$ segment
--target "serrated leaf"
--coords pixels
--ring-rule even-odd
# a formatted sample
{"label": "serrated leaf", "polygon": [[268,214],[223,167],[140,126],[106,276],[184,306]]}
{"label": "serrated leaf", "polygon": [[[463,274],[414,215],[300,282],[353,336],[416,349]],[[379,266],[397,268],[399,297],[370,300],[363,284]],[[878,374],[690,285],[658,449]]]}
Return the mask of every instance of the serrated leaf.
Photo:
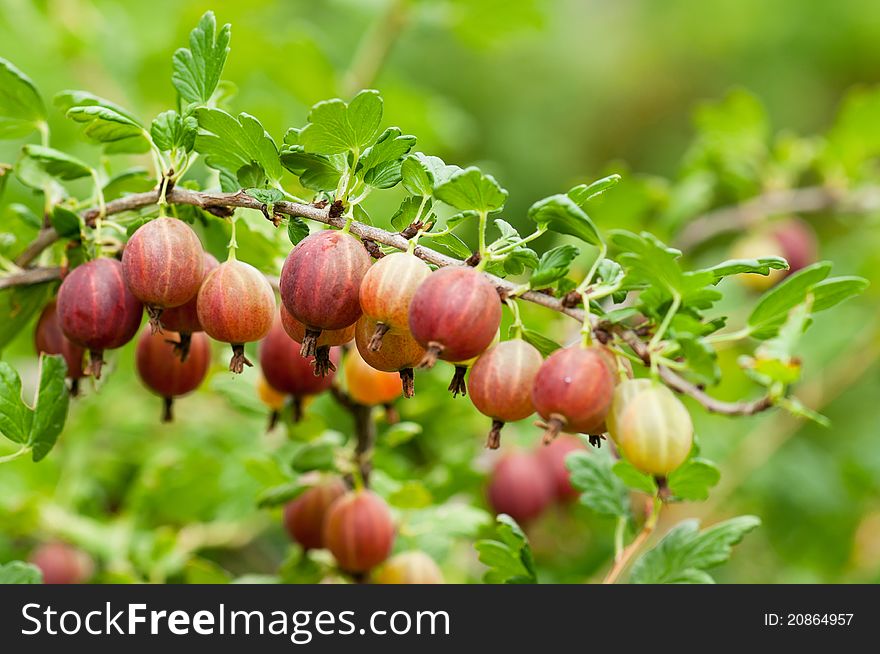
{"label": "serrated leaf", "polygon": [[289,239],[294,246],[308,236],[311,230],[306,222],[295,216],[291,216],[288,222],[287,231]]}
{"label": "serrated leaf", "polygon": [[545,358],[561,347],[561,345],[537,331],[526,328],[522,329],[522,338],[536,348]]}
{"label": "serrated leaf", "polygon": [[[668,247],[651,234],[644,232],[638,235],[622,230],[612,233],[611,241],[621,252],[617,258],[618,262],[626,269],[626,281],[631,285],[642,285],[653,287],[648,290],[657,290],[662,294],[656,298],[656,304],[668,300],[669,294],[675,292],[684,295],[685,279],[678,262],[681,251]],[[710,283],[713,277],[707,273],[708,280]],[[642,301],[647,302],[643,294]]]}
{"label": "serrated leaf", "polygon": [[227,23],[218,31],[215,17],[213,11],[208,11],[201,18],[198,24],[192,31],[189,38],[189,48],[180,48],[174,53],[172,61],[173,65],[172,83],[185,103],[204,105],[208,103],[217,88],[230,48],[231,26]]}
{"label": "serrated leaf", "polygon": [[588,215],[570,198],[562,193],[539,200],[528,209],[528,217],[540,227],[545,227],[549,230],[557,233],[571,235],[593,245],[602,245],[602,239],[596,227]]}
{"label": "serrated leaf", "polygon": [[60,112],[66,114],[71,108],[79,106],[94,106],[106,108],[127,118],[133,122],[140,125],[140,122],[135,115],[125,108],[117,104],[112,101],[84,90],[65,90],[56,94],[53,98],[53,103]]}
{"label": "serrated leaf", "polygon": [[375,144],[366,149],[360,161],[360,170],[365,183],[372,187],[382,189],[390,188],[398,184],[402,178],[401,169],[402,159],[412,148],[416,142],[416,136],[402,135],[401,130],[395,126],[385,130]]}
{"label": "serrated leaf", "polygon": [[621,176],[617,174],[613,174],[604,178],[595,181],[589,184],[582,184],[574,187],[568,191],[567,195],[579,206],[584,210],[588,201],[592,200],[615,186],[621,180]]}
{"label": "serrated leaf", "polygon": [[41,461],[53,448],[64,426],[67,416],[70,396],[65,381],[68,366],[60,355],[49,356],[44,354],[40,358],[40,379],[35,402],[31,431],[28,444],[32,447],[33,462]]}
{"label": "serrated leaf", "polygon": [[478,218],[480,212],[473,210],[464,210],[456,213],[446,219],[445,227],[449,229],[454,229],[460,224],[468,220]]}
{"label": "serrated leaf", "polygon": [[15,139],[26,136],[46,122],[46,110],[43,101],[32,80],[8,60],[0,57],[0,139]]}
{"label": "serrated leaf", "polygon": [[144,139],[146,145],[148,146],[144,129],[140,124],[128,117],[105,106],[95,106],[75,106],[67,111],[66,116],[74,121],[83,125],[83,133],[92,140],[101,143],[124,141],[130,139]]}
{"label": "serrated leaf", "polygon": [[403,158],[401,168],[402,184],[409,193],[420,196],[428,196],[432,195],[434,187],[444,182],[454,173],[461,169],[457,166],[447,165],[438,157],[425,155],[419,151]]}
{"label": "serrated leaf", "polygon": [[21,156],[15,166],[16,175],[27,185],[40,190],[53,179],[69,181],[87,177],[92,174],[92,169],[85,163],[63,152],[50,148],[37,145],[27,145],[22,148]]}
{"label": "serrated leaf", "polygon": [[344,171],[346,164],[344,155],[323,155],[306,153],[300,145],[288,145],[283,149],[280,158],[281,164],[288,170],[299,177],[300,182],[304,187],[318,191],[330,191],[335,190]]}
{"label": "serrated leaf", "polygon": [[52,225],[60,237],[65,238],[69,238],[80,235],[81,223],[78,215],[74,212],[60,205],[55,205],[50,216],[50,220]]}
{"label": "serrated leaf", "polygon": [[104,199],[108,202],[130,193],[136,193],[145,192],[153,189],[156,185],[155,178],[145,169],[141,167],[135,167],[117,174],[108,181],[103,188]]}
{"label": "serrated leaf", "polygon": [[618,477],[612,473],[612,464],[608,458],[591,452],[580,451],[569,454],[566,460],[566,466],[570,472],[570,482],[581,493],[579,502],[600,515],[616,517],[629,516],[629,504],[626,494],[626,488]]}
{"label": "serrated leaf", "polygon": [[620,459],[612,467],[612,472],[629,488],[653,495],[657,492],[657,484],[652,476],[644,473],[637,469],[630,462]]}
{"label": "serrated leaf", "polygon": [[710,461],[698,458],[692,458],[668,475],[667,481],[670,491],[679,499],[691,501],[703,501],[708,498],[710,489],[716,485],[720,479],[720,470]]}
{"label": "serrated leaf", "polygon": [[537,253],[533,250],[527,247],[519,247],[505,255],[502,263],[503,271],[505,275],[521,275],[526,269],[533,270],[539,265],[539,259]]}
{"label": "serrated leaf", "polygon": [[249,188],[244,191],[247,195],[270,207],[276,203],[282,201],[284,197],[283,193],[279,190],[275,188]]}
{"label": "serrated leaf", "polygon": [[450,233],[440,234],[431,237],[430,242],[432,248],[440,247],[450,253],[451,255],[461,259],[465,259],[471,256],[472,253],[467,244],[454,234]]}
{"label": "serrated leaf", "polygon": [[500,540],[483,539],[476,542],[475,547],[479,555],[479,560],[489,568],[484,577],[485,582],[495,584],[503,583],[508,584],[537,583],[534,561],[528,541],[523,531],[510,516],[501,513],[496,520],[496,534]]}
{"label": "serrated leaf", "polygon": [[544,288],[551,285],[561,278],[567,275],[572,261],[579,255],[580,251],[572,245],[562,245],[546,252],[540,259],[536,268],[530,278],[530,284],[532,288]]}
{"label": "serrated leaf", "polygon": [[397,231],[402,231],[416,220],[420,208],[425,201],[425,207],[430,207],[430,201],[418,196],[407,196],[401,203],[397,210],[390,219],[391,224]]}
{"label": "serrated leaf", "polygon": [[188,152],[193,149],[198,129],[198,121],[193,115],[182,116],[172,109],[159,114],[151,123],[150,133],[154,143],[160,150],[167,151],[178,149]]}
{"label": "serrated leaf", "polygon": [[767,339],[775,335],[784,323],[791,309],[804,301],[811,288],[826,278],[831,270],[832,264],[828,262],[819,262],[804,268],[788,277],[761,297],[748,319],[747,323],[752,336],[759,339]]}
{"label": "serrated leaf", "polygon": [[688,364],[688,376],[697,382],[706,386],[711,386],[716,384],[720,378],[721,371],[717,361],[717,353],[711,346],[698,338],[681,335],[677,335],[677,341]]}
{"label": "serrated leaf", "polygon": [[362,152],[366,148],[376,142],[380,134],[380,127],[383,110],[383,101],[377,90],[364,90],[357,94],[349,104],[339,99],[322,101],[312,107],[308,118],[309,122],[299,133],[299,142],[306,152],[321,154],[336,154],[352,151]]}
{"label": "serrated leaf", "polygon": [[275,143],[257,119],[247,113],[240,113],[236,118],[220,109],[200,108],[195,112],[199,127],[207,133],[201,133],[196,137],[195,150],[205,156],[206,164],[235,177],[242,168],[250,166],[254,163],[260,167],[268,180],[274,184],[278,184],[282,174],[281,165]]}
{"label": "serrated leaf", "polygon": [[434,189],[434,197],[460,210],[472,210],[484,212],[491,212],[499,209],[503,206],[508,194],[491,175],[485,174],[476,167],[470,167],[454,173],[446,180],[436,185]]}
{"label": "serrated leaf", "polygon": [[22,387],[19,375],[11,365],[4,361],[0,361],[0,433],[7,438],[15,443],[26,444],[29,438],[33,416],[33,412],[24,402],[21,397]]}
{"label": "serrated leaf", "polygon": [[41,570],[36,566],[32,564],[20,561],[13,561],[8,563],[0,565],[0,585],[23,584],[41,584],[43,581],[43,576]]}
{"label": "serrated leaf", "polygon": [[760,520],[753,516],[740,516],[700,531],[696,520],[683,521],[670,530],[657,546],[647,552],[634,563],[629,582],[650,584],[671,583],[712,583],[712,578],[702,572],[722,564],[730,558],[732,546],[740,542],[745,535],[760,524]]}

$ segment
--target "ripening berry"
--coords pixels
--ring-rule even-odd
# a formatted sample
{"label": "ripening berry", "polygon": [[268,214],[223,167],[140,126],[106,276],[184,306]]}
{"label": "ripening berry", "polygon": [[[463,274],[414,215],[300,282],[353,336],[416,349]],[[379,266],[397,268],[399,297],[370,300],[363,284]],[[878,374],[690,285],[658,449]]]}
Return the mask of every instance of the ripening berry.
{"label": "ripening berry", "polygon": [[[467,396],[468,388],[466,379],[468,371],[471,368],[481,355],[477,355],[464,361],[451,362],[454,367],[454,373],[447,390],[451,392],[454,398],[459,395]],[[493,340],[490,345],[489,349],[500,342],[500,331],[497,331]]]}
{"label": "ripening berry", "polygon": [[73,343],[90,351],[90,362],[86,372],[100,379],[104,350],[118,348],[131,340],[139,329],[143,310],[142,304],[129,290],[123,279],[122,264],[114,259],[100,258],[78,266],[66,276],[60,287],[57,298],[57,311],[63,333]]}
{"label": "ripening berry", "polygon": [[276,314],[276,309],[274,292],[263,274],[249,264],[230,258],[207,275],[199,291],[197,302],[197,312],[199,320],[207,334],[216,340],[232,344],[233,355],[230,364],[230,371],[241,374],[245,365],[253,365],[244,355],[244,343],[261,340],[269,332]]}
{"label": "ripening berry", "polygon": [[522,339],[514,339],[499,343],[486,351],[476,360],[470,372],[469,385],[472,402],[481,413],[493,419],[492,426],[487,441],[487,448],[496,449],[500,446],[500,432],[505,422],[511,422],[523,419],[534,413],[534,405],[532,399],[532,390],[537,373],[543,361],[540,352],[534,347]]}
{"label": "ripening berry", "polygon": [[265,377],[261,374],[258,378],[257,383],[257,393],[260,401],[270,409],[270,414],[266,432],[271,432],[276,426],[282,410],[286,401],[286,395],[275,389],[266,381]]}
{"label": "ripening berry", "polygon": [[411,398],[414,393],[414,369],[425,355],[425,349],[406,331],[389,331],[383,338],[384,347],[378,351],[370,350],[369,344],[375,331],[376,321],[366,316],[362,316],[356,324],[355,341],[358,352],[368,365],[378,370],[388,372],[398,372],[404,397]]}
{"label": "ripening berry", "polygon": [[501,317],[501,303],[495,288],[486,276],[472,268],[464,266],[451,266],[434,271],[418,288],[410,304],[409,325],[411,334],[427,351],[419,367],[432,367],[438,358],[454,362],[467,360],[482,353],[491,343],[499,329]]}
{"label": "ripening berry", "polygon": [[750,274],[739,274],[736,278],[751,290],[762,292],[773,286],[789,275],[815,262],[818,257],[818,245],[815,233],[810,225],[801,219],[789,218],[774,223],[754,233],[746,235],[735,242],[730,253],[733,259],[752,259],[769,256],[778,256],[786,259],[789,265],[788,270],[771,270],[768,275]]}
{"label": "ripening berry", "polygon": [[94,563],[89,555],[85,552],[72,546],[58,542],[41,544],[31,554],[29,558],[30,562],[41,570],[44,584],[82,584],[88,582],[94,573]]}
{"label": "ripening berry", "polygon": [[541,447],[535,453],[538,458],[546,467],[553,482],[556,498],[559,502],[566,502],[576,499],[580,494],[578,490],[573,487],[570,480],[570,473],[566,465],[566,458],[572,452],[586,449],[582,441],[575,436],[562,434],[547,446]]}
{"label": "ripening berry", "polygon": [[554,484],[546,468],[533,453],[514,451],[503,456],[498,462],[492,472],[488,492],[489,503],[497,514],[507,513],[520,524],[525,524],[539,516],[554,499]]}
{"label": "ripening berry", "polygon": [[666,476],[677,468],[688,458],[693,442],[693,425],[688,411],[671,390],[661,384],[654,384],[651,388],[641,391],[629,400],[617,420],[617,436],[622,455],[638,469],[648,474]]}
{"label": "ripening berry", "polygon": [[536,410],[546,422],[544,441],[547,445],[561,432],[597,435],[602,433],[606,416],[609,410],[615,385],[616,375],[611,369],[607,354],[599,347],[582,347],[578,345],[557,350],[544,361],[536,376],[532,396]]}
{"label": "ripening berry", "polygon": [[335,500],[344,495],[347,490],[345,485],[339,477],[328,477],[307,490],[285,506],[284,513],[284,525],[290,537],[305,549],[321,549],[324,545],[323,531],[324,521],[329,508]]}
{"label": "ripening berry", "polygon": [[402,395],[402,388],[398,374],[378,370],[367,364],[356,349],[351,349],[345,356],[343,364],[347,391],[354,401],[367,406],[384,405],[389,404]]}
{"label": "ripening berry", "polygon": [[85,351],[82,347],[76,345],[66,338],[62,330],[58,316],[56,302],[52,301],[43,309],[36,326],[34,336],[35,348],[38,353],[63,356],[67,366],[67,372],[66,377],[71,380],[70,393],[75,396],[78,392],[79,379],[84,376],[83,362]]}
{"label": "ripening berry", "polygon": [[[198,293],[180,307],[167,308],[163,310],[160,321],[162,328],[179,333],[180,344],[175,349],[178,355],[185,360],[188,353],[192,333],[204,331],[198,316],[197,306]],[[204,272],[203,281],[215,269],[219,267],[219,263],[215,257],[208,253],[204,253]]]}
{"label": "ripening berry", "polygon": [[[355,331],[355,323],[342,329],[336,330],[324,330],[317,339],[314,356],[315,360],[314,373],[319,376],[324,376],[336,370],[335,364],[330,360],[329,353],[332,347],[346,344],[353,340]],[[285,330],[294,341],[301,344],[305,338],[306,330],[305,326],[293,317],[282,303],[280,310],[281,321]]]}
{"label": "ripening berry", "polygon": [[331,506],[326,516],[323,530],[324,544],[331,552],[342,570],[352,573],[360,573],[367,572],[387,559],[393,546],[395,532],[391,513],[385,501],[373,492],[367,490],[351,491],[335,501]]}
{"label": "ripening berry", "polygon": [[128,241],[123,252],[122,263],[125,280],[132,293],[145,305],[154,329],[159,329],[159,317],[164,309],[183,305],[196,296],[204,278],[204,253],[197,235],[186,223],[175,218],[159,217],[139,227]]}
{"label": "ripening berry", "polygon": [[179,336],[174,332],[159,333],[148,330],[142,333],[137,345],[136,354],[136,369],[145,386],[164,399],[163,423],[173,420],[172,405],[174,399],[194,391],[203,381],[210,365],[211,355],[210,339],[202,332],[198,332],[193,335],[190,347],[190,354],[183,362],[174,350],[175,343],[179,342]]}
{"label": "ripening berry", "polygon": [[373,572],[371,576],[372,584],[395,585],[404,584],[408,585],[441,584],[445,583],[441,570],[432,558],[422,551],[415,550],[400,553],[392,557]]}
{"label": "ripening berry", "polygon": [[[311,358],[306,358],[301,355],[301,345],[292,339],[283,328],[280,317],[276,318],[271,328],[260,344],[259,353],[261,370],[266,380],[271,387],[282,393],[293,396],[294,420],[298,421],[301,417],[302,403],[303,398],[320,393],[330,388],[336,373],[332,372],[323,377],[316,376],[313,371],[313,362]],[[329,358],[335,368],[340,358],[339,348],[333,347],[329,353]]]}
{"label": "ripening berry", "polygon": [[371,350],[377,351],[381,348],[383,335],[390,330],[409,330],[409,310],[412,299],[418,287],[431,273],[430,267],[422,260],[412,254],[404,252],[396,252],[383,257],[371,266],[363,278],[359,293],[360,303],[364,314],[378,322],[369,346]]}
{"label": "ripening berry", "polygon": [[619,417],[631,399],[644,390],[651,388],[653,384],[652,380],[645,378],[638,378],[636,379],[627,379],[620,382],[616,387],[613,394],[611,407],[606,417],[606,422],[607,432],[614,442],[619,446],[618,430]]}
{"label": "ripening berry", "polygon": [[280,292],[283,303],[291,315],[306,326],[306,333],[302,341],[304,356],[314,356],[317,345],[317,340],[323,330],[339,330],[355,323],[360,316],[359,289],[363,278],[370,266],[371,259],[360,240],[345,232],[334,230],[325,230],[310,235],[301,241],[289,254],[282,269],[280,280]]}

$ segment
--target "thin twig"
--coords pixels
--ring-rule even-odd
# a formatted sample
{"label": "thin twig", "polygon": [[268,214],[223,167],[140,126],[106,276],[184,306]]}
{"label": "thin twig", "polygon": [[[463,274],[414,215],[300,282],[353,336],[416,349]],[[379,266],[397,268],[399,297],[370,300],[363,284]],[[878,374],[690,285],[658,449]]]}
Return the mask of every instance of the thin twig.
{"label": "thin twig", "polygon": [[615,561],[602,583],[605,584],[614,584],[640,550],[642,546],[652,534],[657,524],[663,504],[655,498],[651,498],[645,501],[650,503],[651,509],[647,516],[642,529],[629,545],[624,548],[620,555],[616,557]]}
{"label": "thin twig", "polygon": [[44,268],[33,268],[14,273],[4,276],[0,276],[0,290],[16,286],[22,286],[38,284],[60,279],[62,270],[60,267],[48,267]]}

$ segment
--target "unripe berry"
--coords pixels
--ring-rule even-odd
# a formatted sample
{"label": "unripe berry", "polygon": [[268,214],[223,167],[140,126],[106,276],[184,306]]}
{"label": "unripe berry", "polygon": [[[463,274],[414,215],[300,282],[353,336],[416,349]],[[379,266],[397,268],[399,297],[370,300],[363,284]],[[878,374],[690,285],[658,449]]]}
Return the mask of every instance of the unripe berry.
{"label": "unripe berry", "polygon": [[[335,373],[332,372],[323,377],[314,375],[313,358],[306,358],[301,355],[301,345],[292,339],[283,328],[280,317],[276,318],[271,328],[259,347],[260,365],[264,376],[269,385],[278,391],[293,396],[294,419],[298,421],[301,417],[302,401],[304,397],[320,393],[331,387]],[[340,358],[339,348],[331,348],[329,358],[335,368]]]}
{"label": "unripe berry", "polygon": [[414,585],[435,584],[444,584],[445,582],[441,571],[432,558],[422,551],[415,550],[400,553],[394,556],[373,572],[371,576],[372,583],[385,585],[400,584]]}
{"label": "unripe berry", "polygon": [[280,279],[280,290],[282,301],[292,316],[304,324],[307,328],[303,343],[304,356],[314,356],[317,345],[317,340],[323,330],[338,330],[355,323],[360,316],[359,290],[361,282],[371,263],[370,257],[359,240],[347,233],[334,230],[325,230],[306,237],[290,252],[284,264]]}
{"label": "unripe berry", "polygon": [[[192,333],[205,331],[199,319],[197,307],[198,301],[198,293],[180,307],[167,308],[163,310],[160,321],[162,327],[171,331],[178,332],[180,344],[174,348],[184,361],[188,353]],[[219,267],[219,263],[215,257],[208,253],[204,253],[204,270],[203,281],[215,269]]]}
{"label": "unripe berry", "polygon": [[130,341],[139,330],[143,309],[142,304],[129,290],[123,279],[122,264],[114,259],[100,258],[78,266],[66,276],[60,287],[57,298],[57,310],[62,330],[67,338],[75,344],[89,350],[90,361],[87,371],[99,380],[103,363],[103,351],[120,347]]}
{"label": "unripe berry", "polygon": [[290,537],[305,549],[321,549],[324,545],[323,530],[325,518],[329,508],[333,502],[346,493],[346,486],[339,477],[329,477],[308,489],[295,499],[287,504],[284,511],[284,525]]}
{"label": "unripe berry", "polygon": [[67,372],[66,377],[71,380],[70,393],[75,396],[78,392],[78,380],[84,376],[83,361],[85,350],[81,347],[71,342],[63,333],[58,316],[56,302],[52,301],[43,309],[36,326],[34,336],[35,348],[37,352],[53,355],[62,355],[67,365]]}
{"label": "unripe berry", "polygon": [[331,506],[325,519],[323,532],[324,544],[332,553],[341,569],[351,573],[361,573],[366,572],[386,560],[392,549],[395,533],[391,513],[385,501],[371,491],[362,490],[350,492],[335,501]]}
{"label": "unripe berry", "polygon": [[41,570],[44,584],[82,584],[88,582],[94,573],[94,564],[91,558],[87,553],[72,546],[58,542],[39,545],[30,555],[29,561]]}
{"label": "unripe berry", "polygon": [[389,404],[402,395],[402,389],[399,376],[393,373],[378,370],[367,364],[355,348],[346,353],[343,364],[347,390],[352,399],[361,404],[369,406]]}
{"label": "unripe berry", "polygon": [[404,397],[411,398],[414,393],[414,369],[425,355],[425,349],[406,331],[388,331],[383,338],[384,347],[378,351],[371,350],[369,346],[376,327],[376,321],[366,316],[362,316],[356,324],[355,341],[358,352],[368,365],[378,370],[388,372],[397,372],[400,377]]}
{"label": "unripe berry", "polygon": [[563,434],[548,445],[540,448],[536,451],[536,456],[546,467],[553,482],[557,501],[566,502],[575,499],[579,496],[580,492],[571,485],[570,474],[565,462],[568,455],[572,452],[586,449],[581,440],[575,436]]}
{"label": "unripe berry", "polygon": [[527,523],[540,515],[552,501],[554,496],[554,485],[544,465],[532,453],[515,451],[507,454],[500,459],[492,472],[488,492],[489,503],[497,514],[507,513],[520,524]]}
{"label": "unripe berry", "polygon": [[643,391],[650,388],[654,385],[651,379],[644,378],[627,379],[620,382],[616,387],[613,394],[611,407],[606,417],[606,423],[607,431],[612,440],[619,446],[619,439],[618,435],[619,423],[619,418],[625,408],[631,399]]}
{"label": "unripe berry", "polygon": [[[329,359],[329,353],[332,347],[343,345],[350,342],[354,338],[355,328],[355,323],[339,330],[324,330],[317,338],[315,346],[315,375],[324,376],[329,373],[336,370],[335,364]],[[285,330],[294,341],[301,344],[306,337],[306,329],[305,325],[292,316],[282,302],[280,311],[281,321]]]}
{"label": "unripe berry", "polygon": [[487,441],[487,448],[496,449],[500,446],[500,432],[505,422],[511,422],[524,419],[534,412],[532,394],[535,378],[543,360],[539,351],[521,338],[500,342],[482,354],[475,362],[470,372],[469,383],[472,402],[480,412],[493,420]]}
{"label": "unripe berry", "polygon": [[207,334],[218,341],[230,343],[234,352],[229,366],[232,372],[242,373],[244,365],[253,365],[244,355],[244,343],[260,340],[267,334],[272,326],[276,311],[274,292],[262,273],[252,266],[235,259],[229,259],[207,275],[199,291],[197,302],[197,312],[199,320]]}
{"label": "unripe berry", "polygon": [[158,321],[163,309],[180,306],[192,299],[198,292],[204,276],[204,253],[197,235],[186,223],[175,218],[159,217],[139,227],[128,241],[123,251],[122,262],[125,280],[132,293],[145,305],[154,329],[160,328]]}
{"label": "unripe berry", "polygon": [[377,351],[381,348],[383,335],[390,329],[409,331],[409,310],[411,301],[418,287],[431,273],[430,267],[415,255],[403,252],[396,252],[383,257],[371,266],[363,278],[359,292],[360,304],[365,315],[376,320],[377,326],[369,345],[371,350]]}
{"label": "unripe berry", "polygon": [[172,408],[173,399],[187,394],[195,390],[203,381],[210,365],[211,351],[209,338],[202,332],[198,332],[193,335],[189,355],[184,362],[175,352],[174,345],[178,342],[178,335],[174,332],[159,333],[148,330],[143,332],[138,342],[136,353],[136,366],[139,375],[145,386],[164,399],[163,422],[169,422],[173,419]]}
{"label": "unripe berry", "polygon": [[560,432],[583,433],[594,435],[602,433],[606,416],[609,410],[615,385],[615,372],[611,370],[607,353],[598,347],[582,347],[578,345],[557,350],[544,361],[536,376],[532,396],[536,410],[546,422],[545,444],[550,443]]}
{"label": "unripe berry", "polygon": [[438,358],[454,362],[467,360],[482,353],[492,342],[500,326],[501,314],[501,303],[495,288],[484,275],[472,268],[464,266],[451,266],[434,271],[418,288],[410,304],[409,325],[411,334],[427,351],[419,367],[432,367]]}
{"label": "unripe berry", "polygon": [[687,459],[693,445],[693,425],[688,411],[670,389],[655,383],[651,388],[636,394],[625,406],[618,419],[617,429],[621,452],[626,459],[642,472],[659,476],[666,476],[677,468]]}

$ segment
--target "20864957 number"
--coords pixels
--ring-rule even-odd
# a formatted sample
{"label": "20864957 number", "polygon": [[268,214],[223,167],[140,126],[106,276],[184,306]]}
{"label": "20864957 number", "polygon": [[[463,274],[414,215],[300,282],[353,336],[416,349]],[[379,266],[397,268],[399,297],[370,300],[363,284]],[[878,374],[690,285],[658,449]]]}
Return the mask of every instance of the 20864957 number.
{"label": "20864957 number", "polygon": [[796,626],[849,626],[852,622],[854,614],[852,613],[788,613],[783,615],[766,614],[765,619],[765,623],[771,626],[775,625]]}

